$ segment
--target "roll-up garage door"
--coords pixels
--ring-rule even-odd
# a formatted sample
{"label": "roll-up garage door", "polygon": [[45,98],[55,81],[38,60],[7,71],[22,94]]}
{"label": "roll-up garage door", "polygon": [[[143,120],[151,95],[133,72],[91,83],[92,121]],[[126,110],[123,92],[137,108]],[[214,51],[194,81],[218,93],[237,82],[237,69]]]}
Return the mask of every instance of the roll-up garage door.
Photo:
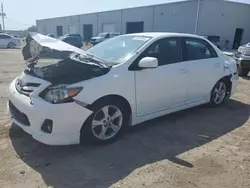
{"label": "roll-up garage door", "polygon": [[68,33],[71,34],[76,34],[77,32],[76,33],[76,29],[77,31],[76,26],[70,25],[68,27]]}
{"label": "roll-up garage door", "polygon": [[103,32],[115,32],[115,24],[109,24],[111,23],[107,24],[103,24],[103,29],[102,27]]}

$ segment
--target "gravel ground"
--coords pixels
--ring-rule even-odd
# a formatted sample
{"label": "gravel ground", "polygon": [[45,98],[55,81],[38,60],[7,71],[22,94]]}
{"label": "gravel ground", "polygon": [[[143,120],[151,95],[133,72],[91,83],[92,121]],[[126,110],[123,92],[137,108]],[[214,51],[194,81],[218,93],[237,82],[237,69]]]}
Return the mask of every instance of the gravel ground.
{"label": "gravel ground", "polygon": [[6,111],[7,89],[9,82],[22,71],[25,66],[19,49],[11,50],[0,49],[0,173],[0,187],[22,188],[49,187],[62,188],[66,187],[83,188],[127,187],[136,188],[144,187],[169,188],[188,188],[192,187],[207,188],[250,188],[250,122],[249,118],[250,112],[250,77],[240,78],[237,92],[232,98],[219,108],[211,108],[206,105],[165,116],[142,124],[132,128],[122,139],[110,145],[102,146],[75,146],[53,147],[44,145],[34,140],[19,128],[11,123]]}

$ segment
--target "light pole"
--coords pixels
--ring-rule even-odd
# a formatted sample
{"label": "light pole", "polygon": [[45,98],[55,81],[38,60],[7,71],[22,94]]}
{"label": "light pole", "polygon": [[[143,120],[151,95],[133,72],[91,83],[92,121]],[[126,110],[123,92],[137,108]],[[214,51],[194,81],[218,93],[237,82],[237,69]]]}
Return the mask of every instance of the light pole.
{"label": "light pole", "polygon": [[199,19],[200,8],[200,4],[201,0],[198,0],[197,11],[196,18],[195,27],[194,34],[197,34],[197,31]]}
{"label": "light pole", "polygon": [[5,29],[4,17],[7,15],[3,12],[3,3],[1,3],[1,11],[0,15],[2,18],[3,32]]}

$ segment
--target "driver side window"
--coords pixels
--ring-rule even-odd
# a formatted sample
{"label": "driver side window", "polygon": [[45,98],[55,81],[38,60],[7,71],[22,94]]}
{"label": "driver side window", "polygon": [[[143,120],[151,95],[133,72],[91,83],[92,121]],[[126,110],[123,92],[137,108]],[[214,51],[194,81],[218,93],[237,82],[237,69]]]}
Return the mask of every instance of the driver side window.
{"label": "driver side window", "polygon": [[158,65],[160,66],[175,63],[180,62],[182,58],[181,57],[181,46],[179,41],[178,38],[164,38],[166,39],[161,39],[157,41],[150,46],[144,51],[143,56],[144,57],[154,57],[158,59]]}

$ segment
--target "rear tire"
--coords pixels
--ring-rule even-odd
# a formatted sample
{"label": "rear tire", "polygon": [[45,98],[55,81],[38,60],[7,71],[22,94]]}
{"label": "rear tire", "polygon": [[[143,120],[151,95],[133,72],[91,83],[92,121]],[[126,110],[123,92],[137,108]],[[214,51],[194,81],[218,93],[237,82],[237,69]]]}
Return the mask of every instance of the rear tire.
{"label": "rear tire", "polygon": [[8,48],[12,48],[11,49],[15,48],[16,44],[15,46],[15,43],[11,42],[8,44]]}
{"label": "rear tire", "polygon": [[81,133],[81,143],[107,144],[112,142],[118,139],[124,132],[128,125],[129,117],[129,111],[126,107],[121,101],[117,100],[112,101],[110,100],[103,100],[101,101],[96,103],[91,106],[91,110],[93,110],[93,112],[91,116],[87,119],[82,128]]}

